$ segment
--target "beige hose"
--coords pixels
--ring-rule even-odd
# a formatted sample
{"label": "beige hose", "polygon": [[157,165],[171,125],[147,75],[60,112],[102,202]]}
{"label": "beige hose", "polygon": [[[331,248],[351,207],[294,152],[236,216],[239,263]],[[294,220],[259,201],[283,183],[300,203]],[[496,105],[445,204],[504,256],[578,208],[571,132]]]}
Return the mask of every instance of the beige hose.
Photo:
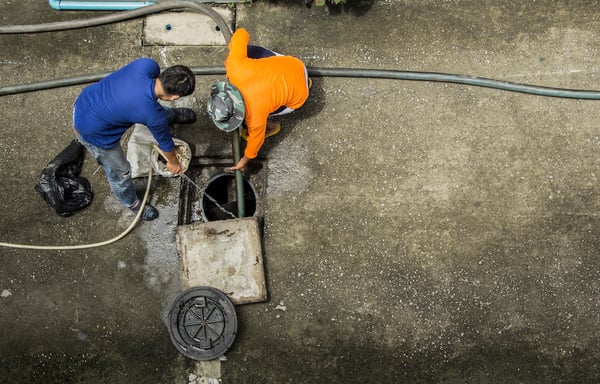
{"label": "beige hose", "polygon": [[[46,250],[67,250],[86,249],[104,246],[115,242],[123,238],[132,231],[139,221],[144,210],[145,205],[147,202],[149,194],[153,172],[153,168],[150,167],[148,175],[148,181],[143,199],[139,210],[134,219],[127,229],[117,236],[111,239],[104,241],[95,243],[79,245],[74,245],[54,246],[50,245],[48,246],[36,245],[16,244],[0,242],[0,246],[14,248],[23,249]],[[151,154],[157,149],[153,143]]]}

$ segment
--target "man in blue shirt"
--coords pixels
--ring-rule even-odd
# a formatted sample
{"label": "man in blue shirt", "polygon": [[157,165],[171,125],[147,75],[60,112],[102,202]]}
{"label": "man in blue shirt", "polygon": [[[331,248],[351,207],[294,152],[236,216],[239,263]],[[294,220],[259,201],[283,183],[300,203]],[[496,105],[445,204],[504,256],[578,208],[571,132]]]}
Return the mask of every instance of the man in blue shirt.
{"label": "man in blue shirt", "polygon": [[[196,120],[196,114],[189,108],[171,108],[161,105],[157,100],[170,101],[192,94],[195,88],[195,77],[192,71],[187,67],[179,65],[170,67],[161,72],[158,64],[150,58],[142,58],[134,61],[83,90],[75,102],[73,110],[73,125],[77,138],[88,150],[105,171],[111,189],[119,201],[135,213],[140,209],[141,201],[136,194],[131,176],[130,165],[120,144],[121,137],[134,124],[146,125],[167,157],[166,169],[175,174],[182,173],[181,165],[176,156],[174,143],[169,131],[169,123],[189,124]],[[158,217],[158,209],[147,203],[141,216],[143,220],[152,220]]]}

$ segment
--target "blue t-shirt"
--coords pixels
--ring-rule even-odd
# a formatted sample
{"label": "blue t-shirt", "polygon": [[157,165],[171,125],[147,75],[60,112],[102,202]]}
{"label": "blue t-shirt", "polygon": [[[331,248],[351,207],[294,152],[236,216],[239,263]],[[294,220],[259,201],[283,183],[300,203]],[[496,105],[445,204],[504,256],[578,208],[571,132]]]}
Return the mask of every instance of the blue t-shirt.
{"label": "blue t-shirt", "polygon": [[74,125],[84,140],[93,145],[107,150],[118,144],[122,136],[128,128],[137,123],[147,126],[158,143],[161,150],[168,152],[174,150],[174,144],[170,134],[166,112],[158,102],[154,91],[155,79],[160,75],[160,67],[154,60],[147,58],[142,58],[134,61],[104,78],[98,82],[88,86],[84,89],[76,100],[73,119]]}

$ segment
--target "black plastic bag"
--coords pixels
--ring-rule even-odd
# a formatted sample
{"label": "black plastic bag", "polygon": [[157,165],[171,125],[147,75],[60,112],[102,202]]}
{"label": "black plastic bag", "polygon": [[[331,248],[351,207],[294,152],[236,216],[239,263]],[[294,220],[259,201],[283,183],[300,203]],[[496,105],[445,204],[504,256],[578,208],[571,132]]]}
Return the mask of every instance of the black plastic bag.
{"label": "black plastic bag", "polygon": [[69,145],[52,160],[42,172],[41,177],[34,188],[48,204],[59,215],[65,217],[70,216],[91,204],[93,197],[91,186],[88,180],[80,176],[86,151],[84,146],[75,139]]}

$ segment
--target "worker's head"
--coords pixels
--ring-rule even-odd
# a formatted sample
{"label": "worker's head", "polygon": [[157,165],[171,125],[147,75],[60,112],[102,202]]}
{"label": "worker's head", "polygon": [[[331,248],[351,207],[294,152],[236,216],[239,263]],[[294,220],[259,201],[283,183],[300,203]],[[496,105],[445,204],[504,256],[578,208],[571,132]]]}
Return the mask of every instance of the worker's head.
{"label": "worker's head", "polygon": [[215,125],[220,129],[226,132],[231,132],[238,128],[243,122],[245,114],[244,100],[239,90],[229,82],[225,81],[219,81],[211,87],[211,92],[207,107],[208,112]]}
{"label": "worker's head", "polygon": [[188,67],[180,65],[175,65],[164,70],[159,76],[164,92],[170,95],[182,97],[192,94],[195,88],[195,75]]}

